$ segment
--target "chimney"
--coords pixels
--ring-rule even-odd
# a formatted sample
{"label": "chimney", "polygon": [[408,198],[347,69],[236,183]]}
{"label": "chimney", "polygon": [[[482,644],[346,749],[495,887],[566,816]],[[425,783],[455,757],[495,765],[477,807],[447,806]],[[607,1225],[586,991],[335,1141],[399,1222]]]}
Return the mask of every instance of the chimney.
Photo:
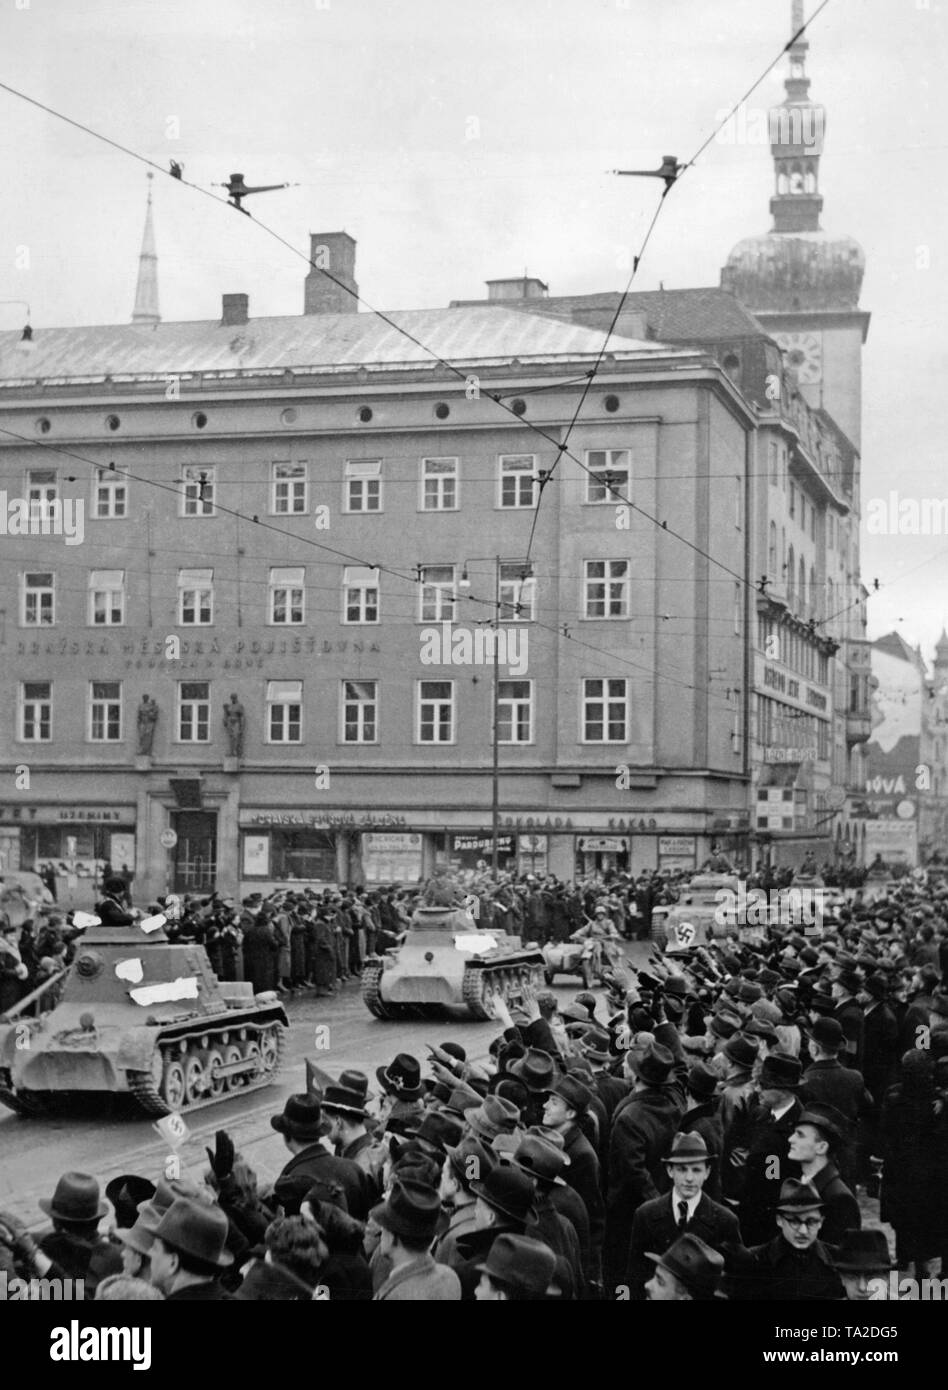
{"label": "chimney", "polygon": [[321,234],[311,234],[310,258],[312,267],[304,282],[304,315],[354,313],[358,312],[358,288],[354,278],[356,243],[345,231]]}
{"label": "chimney", "polygon": [[249,295],[242,293],[225,293],[222,297],[222,311],[221,326],[229,326],[244,325],[248,322],[249,312]]}

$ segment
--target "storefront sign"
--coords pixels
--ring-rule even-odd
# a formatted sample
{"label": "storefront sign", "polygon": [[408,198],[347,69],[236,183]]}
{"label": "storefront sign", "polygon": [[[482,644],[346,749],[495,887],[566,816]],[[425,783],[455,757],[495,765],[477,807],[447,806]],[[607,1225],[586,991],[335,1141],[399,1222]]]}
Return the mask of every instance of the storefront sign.
{"label": "storefront sign", "polygon": [[[456,854],[466,852],[484,854],[492,854],[493,840],[490,835],[453,835],[452,840],[452,852]],[[513,837],[509,835],[498,835],[497,840],[497,847],[499,855],[509,855],[513,853]]]}
{"label": "storefront sign", "polygon": [[580,836],[577,840],[577,848],[582,852],[591,852],[627,853],[629,849],[629,839],[624,837],[602,837]]}
{"label": "storefront sign", "polygon": [[421,875],[422,837],[416,834],[379,833],[366,833],[362,839],[362,864],[366,881],[372,883],[396,881],[416,882]]}
{"label": "storefront sign", "polygon": [[755,658],[754,680],[756,688],[762,693],[775,696],[782,702],[809,713],[828,716],[830,708],[829,692],[825,687],[813,684],[788,670],[766,661],[757,654]]}
{"label": "storefront sign", "polygon": [[239,817],[240,826],[305,827],[335,829],[349,829],[362,831],[389,828],[397,829],[408,826],[409,820],[405,815],[394,813],[368,813],[316,811],[301,810],[297,811],[241,811]]}
{"label": "storefront sign", "polygon": [[658,851],[660,855],[691,856],[695,855],[695,836],[659,836]]}
{"label": "storefront sign", "polygon": [[16,822],[37,824],[111,823],[135,826],[137,809],[133,806],[121,807],[71,807],[15,805],[0,805],[0,823]]}

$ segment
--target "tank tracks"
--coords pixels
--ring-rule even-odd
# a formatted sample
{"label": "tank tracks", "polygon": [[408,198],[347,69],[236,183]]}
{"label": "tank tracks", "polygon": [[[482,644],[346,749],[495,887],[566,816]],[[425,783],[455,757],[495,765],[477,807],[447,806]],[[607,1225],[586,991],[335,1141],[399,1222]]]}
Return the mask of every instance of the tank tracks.
{"label": "tank tracks", "polygon": [[160,1043],[152,1071],[129,1071],[127,1075],[130,1091],[140,1108],[150,1115],[162,1116],[183,1111],[188,1113],[236,1095],[267,1086],[273,1082],[281,1066],[286,1044],[286,1029],[281,1022],[261,1025],[249,1023],[215,1031],[209,1029]]}
{"label": "tank tracks", "polygon": [[496,1017],[494,1000],[501,999],[508,1004],[513,995],[520,994],[526,987],[541,988],[544,979],[543,962],[533,964],[508,965],[470,964],[465,968],[462,985],[463,1001],[473,1018],[480,1020],[490,1020]]}
{"label": "tank tracks", "polygon": [[361,979],[361,992],[363,1001],[374,1017],[385,1020],[395,1017],[395,1011],[386,1006],[381,999],[380,984],[382,972],[382,962],[372,962],[365,965],[363,971]]}

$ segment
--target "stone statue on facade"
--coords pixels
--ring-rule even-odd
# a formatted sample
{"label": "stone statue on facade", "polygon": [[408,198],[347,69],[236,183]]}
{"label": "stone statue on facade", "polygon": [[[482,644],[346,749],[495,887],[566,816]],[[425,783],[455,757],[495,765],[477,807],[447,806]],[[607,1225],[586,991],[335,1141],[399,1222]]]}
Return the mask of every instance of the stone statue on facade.
{"label": "stone statue on facade", "polygon": [[152,753],[155,730],[159,715],[159,708],[156,701],[144,693],[137,714],[138,755],[147,756]]}
{"label": "stone statue on facade", "polygon": [[229,757],[241,757],[243,753],[245,722],[245,711],[236,694],[232,692],[230,702],[223,707],[224,711],[223,721],[229,744]]}

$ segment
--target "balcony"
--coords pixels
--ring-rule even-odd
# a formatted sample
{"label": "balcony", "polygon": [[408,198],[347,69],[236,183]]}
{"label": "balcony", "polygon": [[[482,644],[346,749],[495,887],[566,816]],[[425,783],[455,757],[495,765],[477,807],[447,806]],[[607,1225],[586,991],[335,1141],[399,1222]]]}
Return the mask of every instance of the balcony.
{"label": "balcony", "polygon": [[870,737],[872,726],[871,715],[867,712],[849,710],[846,714],[846,722],[845,727],[846,741],[849,746],[866,742]]}

